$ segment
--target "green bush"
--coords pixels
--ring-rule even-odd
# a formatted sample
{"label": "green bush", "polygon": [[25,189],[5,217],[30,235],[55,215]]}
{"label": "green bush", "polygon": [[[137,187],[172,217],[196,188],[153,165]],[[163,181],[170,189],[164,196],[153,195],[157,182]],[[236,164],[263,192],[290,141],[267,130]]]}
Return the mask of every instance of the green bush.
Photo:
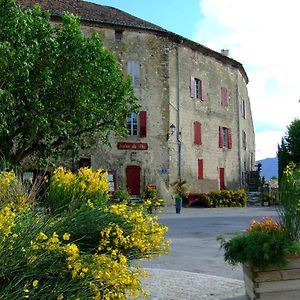
{"label": "green bush", "polygon": [[219,207],[245,207],[247,204],[247,196],[245,190],[242,189],[237,191],[233,190],[212,191],[208,193],[202,193],[198,194],[198,200],[195,204],[199,203],[203,204],[208,207],[218,208]]}
{"label": "green bush", "polygon": [[129,202],[131,198],[130,195],[127,190],[123,189],[118,189],[117,191],[113,193],[110,199],[111,201],[115,203],[119,203],[124,201],[128,201]]}
{"label": "green bush", "polygon": [[221,246],[224,250],[224,257],[225,261],[232,265],[248,263],[254,267],[262,270],[266,268],[269,264],[273,264],[279,267],[286,265],[288,255],[292,255],[300,252],[300,247],[299,243],[290,240],[284,232],[274,231],[270,233],[264,232],[250,231],[240,235],[235,236],[226,242],[222,236],[217,239],[221,242]]}

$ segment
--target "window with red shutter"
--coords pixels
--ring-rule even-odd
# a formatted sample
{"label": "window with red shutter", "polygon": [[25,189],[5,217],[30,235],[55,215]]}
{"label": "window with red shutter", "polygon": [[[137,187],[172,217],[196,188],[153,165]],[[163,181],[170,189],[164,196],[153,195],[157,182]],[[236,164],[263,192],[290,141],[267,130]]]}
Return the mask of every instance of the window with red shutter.
{"label": "window with red shutter", "polygon": [[223,127],[219,127],[219,148],[223,148]]}
{"label": "window with red shutter", "polygon": [[140,115],[140,129],[139,134],[140,132],[140,137],[146,137],[147,135],[147,112],[145,111],[141,111],[139,117]]}
{"label": "window with red shutter", "polygon": [[205,92],[206,94],[205,88],[205,84],[204,80],[201,80],[197,78],[193,77],[191,77],[190,86],[190,96],[193,98],[199,99],[203,101],[205,100]]}
{"label": "window with red shutter", "polygon": [[201,145],[202,143],[201,125],[201,123],[197,121],[195,121],[194,124],[194,144],[197,145]]}
{"label": "window with red shutter", "polygon": [[199,180],[203,180],[204,179],[203,164],[203,159],[198,159],[198,178]]}
{"label": "window with red shutter", "polygon": [[133,112],[129,114],[127,118],[127,123],[128,135],[131,136],[137,136],[138,134],[138,117],[136,113]]}
{"label": "window with red shutter", "polygon": [[190,81],[190,96],[193,98],[195,98],[195,79],[192,75]]}
{"label": "window with red shutter", "polygon": [[232,149],[232,133],[231,128],[221,127],[219,127],[219,148],[230,149]]}
{"label": "window with red shutter", "polygon": [[205,99],[206,90],[205,87],[205,81],[203,80],[201,80],[200,89],[201,87],[201,93],[200,98],[203,102]]}

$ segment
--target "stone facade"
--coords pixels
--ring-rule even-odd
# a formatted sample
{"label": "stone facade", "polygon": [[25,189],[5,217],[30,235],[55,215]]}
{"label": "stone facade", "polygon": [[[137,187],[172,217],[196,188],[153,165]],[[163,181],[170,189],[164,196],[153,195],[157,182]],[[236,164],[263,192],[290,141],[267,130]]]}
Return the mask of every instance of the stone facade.
{"label": "stone facade", "polygon": [[[250,102],[247,91],[248,78],[241,64],[230,58],[149,23],[127,25],[118,24],[118,18],[109,22],[98,19],[91,22],[88,17],[82,15],[82,31],[88,35],[96,31],[102,36],[105,47],[113,52],[126,74],[128,73],[128,62],[133,62],[137,71],[137,79],[134,83],[136,96],[140,99],[141,109],[144,113],[143,126],[144,133],[142,138],[138,134],[122,140],[111,136],[111,147],[98,145],[89,153],[83,153],[90,156],[93,169],[101,167],[110,170],[114,176],[115,188],[130,188],[133,184],[141,194],[148,185],[155,185],[163,197],[171,201],[171,185],[178,177],[188,181],[191,192],[205,192],[226,187],[230,189],[237,189],[243,187],[245,182],[245,174],[254,168],[255,160],[255,144]],[[78,5],[91,5],[90,3],[81,1],[68,1]],[[34,2],[44,3],[49,1],[24,1],[28,8]],[[95,10],[107,9],[107,7],[92,4]],[[117,10],[119,15],[126,19],[127,14]],[[57,10],[53,16],[53,21],[57,21]],[[170,130],[170,125],[174,125],[174,134]],[[196,88],[198,95],[192,94]],[[140,23],[144,20],[135,19]]]}
{"label": "stone facade", "polygon": [[[254,168],[255,158],[254,133],[251,112],[250,101],[247,92],[247,80],[238,68],[217,60],[213,57],[205,55],[199,51],[149,32],[123,31],[121,41],[115,42],[115,30],[106,28],[97,29],[84,26],[82,28],[85,33],[96,30],[100,33],[104,40],[105,46],[114,53],[127,74],[127,61],[137,61],[140,65],[140,87],[135,88],[136,96],[140,99],[143,111],[147,111],[147,137],[130,136],[123,140],[111,138],[112,148],[99,145],[92,151],[92,164],[94,168],[101,167],[115,171],[118,178],[117,183],[119,187],[125,188],[127,184],[126,171],[127,166],[139,166],[141,170],[140,181],[141,192],[149,185],[156,185],[161,194],[170,199],[170,184],[178,178],[186,179],[189,184],[190,192],[206,192],[210,190],[220,188],[220,168],[224,169],[225,175],[224,179],[226,188],[237,189],[244,185],[244,174]],[[205,97],[203,101],[191,97],[191,76],[202,79],[206,84]],[[232,149],[219,148],[219,127],[231,128],[232,134]],[[120,150],[115,146],[119,142],[128,142],[147,143],[149,150]],[[193,125],[196,120],[201,124],[201,145],[194,145],[194,132]],[[220,97],[222,85],[228,89],[228,105],[222,107]],[[198,179],[198,159],[203,160],[203,179]],[[171,135],[170,128],[171,124],[175,125],[175,132]],[[246,135],[246,147],[243,147],[243,134]],[[245,109],[245,116],[241,113]]]}

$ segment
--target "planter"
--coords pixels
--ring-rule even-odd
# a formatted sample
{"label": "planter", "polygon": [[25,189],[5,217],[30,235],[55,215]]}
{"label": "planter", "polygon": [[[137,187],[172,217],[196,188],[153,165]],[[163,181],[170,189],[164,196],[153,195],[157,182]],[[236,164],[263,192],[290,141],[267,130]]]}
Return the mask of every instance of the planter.
{"label": "planter", "polygon": [[180,214],[181,209],[182,205],[182,199],[180,198],[176,198],[175,201],[176,209],[176,213]]}
{"label": "planter", "polygon": [[300,299],[300,257],[294,257],[289,259],[289,264],[285,267],[280,268],[271,266],[264,270],[263,271],[252,268],[251,266],[247,264],[243,265],[244,278],[246,294],[249,299],[253,300],[257,299],[262,300],[277,300]]}

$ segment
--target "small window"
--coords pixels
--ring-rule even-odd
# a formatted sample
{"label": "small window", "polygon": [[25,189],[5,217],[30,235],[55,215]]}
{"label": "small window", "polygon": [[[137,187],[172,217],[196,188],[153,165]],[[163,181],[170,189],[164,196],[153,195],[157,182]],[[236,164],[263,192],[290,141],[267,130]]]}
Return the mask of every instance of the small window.
{"label": "small window", "polygon": [[128,116],[127,121],[127,127],[129,136],[137,136],[138,134],[138,117],[136,113],[133,112]]}
{"label": "small window", "polygon": [[222,129],[223,141],[223,148],[228,148],[228,128],[223,127]]}
{"label": "small window", "polygon": [[191,97],[194,98],[202,100],[206,99],[205,98],[205,85],[204,81],[197,78],[191,77],[190,89],[191,93]]}
{"label": "small window", "polygon": [[108,171],[107,178],[107,179],[109,183],[109,192],[115,192],[117,189],[117,180],[116,171]]}
{"label": "small window", "polygon": [[137,88],[140,87],[140,67],[141,67],[139,63],[135,61],[128,61],[127,66],[127,71],[130,76],[132,80],[133,87]]}
{"label": "small window", "polygon": [[123,32],[124,31],[119,30],[115,30],[115,40],[116,42],[120,42],[122,40]]}
{"label": "small window", "polygon": [[232,149],[232,137],[231,128],[221,127],[219,127],[219,148],[230,149]]}

